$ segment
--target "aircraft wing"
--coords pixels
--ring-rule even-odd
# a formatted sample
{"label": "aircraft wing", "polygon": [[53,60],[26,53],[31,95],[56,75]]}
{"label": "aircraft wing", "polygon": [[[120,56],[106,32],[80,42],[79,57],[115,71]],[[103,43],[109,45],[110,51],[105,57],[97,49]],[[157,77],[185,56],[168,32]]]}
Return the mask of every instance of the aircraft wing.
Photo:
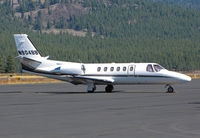
{"label": "aircraft wing", "polygon": [[103,77],[95,77],[91,76],[93,77],[89,76],[74,76],[70,79],[74,79],[72,80],[77,81],[84,83],[92,83],[90,82],[97,84],[111,84],[115,81],[111,78]]}

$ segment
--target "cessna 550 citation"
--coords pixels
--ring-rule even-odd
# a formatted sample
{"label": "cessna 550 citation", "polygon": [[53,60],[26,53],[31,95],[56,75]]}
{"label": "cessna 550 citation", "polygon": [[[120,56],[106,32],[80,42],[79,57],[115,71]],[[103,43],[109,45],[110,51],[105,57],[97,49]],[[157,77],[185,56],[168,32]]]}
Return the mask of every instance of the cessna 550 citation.
{"label": "cessna 550 citation", "polygon": [[42,57],[33,45],[26,34],[14,34],[15,41],[18,52],[18,57],[17,57],[22,65],[22,71],[25,72],[43,76],[69,82],[76,85],[80,84],[84,84],[88,86],[87,89],[88,92],[94,92],[96,89],[96,85],[106,85],[105,90],[107,92],[112,92],[113,88],[113,85],[138,84],[152,84],[150,85],[159,84],[168,86],[167,92],[171,93],[175,91],[171,85],[181,83],[192,81],[190,77],[180,73],[169,71],[164,68],[156,63],[113,63],[93,64],[89,64],[70,62],[66,62],[53,60],[49,60],[48,57]]}

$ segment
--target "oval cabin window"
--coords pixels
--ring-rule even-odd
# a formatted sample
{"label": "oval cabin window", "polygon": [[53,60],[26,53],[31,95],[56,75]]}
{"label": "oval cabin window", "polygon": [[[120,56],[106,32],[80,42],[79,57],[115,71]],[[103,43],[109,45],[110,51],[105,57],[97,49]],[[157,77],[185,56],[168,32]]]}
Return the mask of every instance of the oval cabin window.
{"label": "oval cabin window", "polygon": [[114,67],[112,67],[111,66],[110,71],[114,71]]}
{"label": "oval cabin window", "polygon": [[123,71],[126,71],[126,67],[123,67]]}
{"label": "oval cabin window", "polygon": [[98,67],[97,70],[99,73],[101,71],[101,67]]}

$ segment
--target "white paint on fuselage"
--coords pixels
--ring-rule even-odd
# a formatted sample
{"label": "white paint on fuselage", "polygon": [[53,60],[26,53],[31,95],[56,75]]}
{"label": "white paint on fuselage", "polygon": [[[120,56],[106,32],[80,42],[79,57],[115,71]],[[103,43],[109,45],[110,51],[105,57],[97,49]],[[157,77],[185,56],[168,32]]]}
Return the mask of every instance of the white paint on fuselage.
{"label": "white paint on fuselage", "polygon": [[[111,63],[91,64],[87,64],[70,62],[66,62],[51,60],[43,60],[41,64],[36,68],[36,70],[41,71],[43,71],[51,73],[56,73],[57,75],[62,74],[79,75],[87,77],[102,79],[112,79],[114,80],[113,85],[130,84],[174,84],[181,83],[189,81],[191,81],[191,78],[183,74],[166,70],[167,69],[163,69],[158,72],[157,73],[154,69],[154,72],[147,72],[146,69],[147,65],[151,64],[153,65],[158,63]],[[101,69],[100,71],[96,71],[99,66]],[[120,71],[116,71],[118,67],[120,67]],[[134,67],[132,71],[130,71],[130,67]],[[59,67],[60,67],[60,70],[54,70]],[[105,66],[107,69],[107,71],[104,71]],[[113,66],[114,70],[112,72],[111,69]],[[125,66],[126,70],[124,72],[123,69]],[[85,70],[83,70],[83,66],[84,66]],[[63,80],[63,75],[62,78]]]}

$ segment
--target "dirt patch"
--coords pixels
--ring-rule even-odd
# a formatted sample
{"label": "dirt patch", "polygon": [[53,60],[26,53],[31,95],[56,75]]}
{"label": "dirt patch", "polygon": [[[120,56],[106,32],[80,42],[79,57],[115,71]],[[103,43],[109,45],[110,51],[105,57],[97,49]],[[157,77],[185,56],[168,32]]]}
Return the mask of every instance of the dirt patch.
{"label": "dirt patch", "polygon": [[76,36],[85,37],[87,33],[88,32],[80,31],[76,31],[72,29],[58,29],[53,28],[46,30],[42,30],[42,33],[52,33],[56,34],[63,33],[68,33],[74,36]]}
{"label": "dirt patch", "polygon": [[57,80],[44,77],[40,76],[36,76],[27,74],[16,74],[12,73],[14,74],[0,74],[0,85],[16,84],[26,84],[41,83],[61,83],[62,81]]}

